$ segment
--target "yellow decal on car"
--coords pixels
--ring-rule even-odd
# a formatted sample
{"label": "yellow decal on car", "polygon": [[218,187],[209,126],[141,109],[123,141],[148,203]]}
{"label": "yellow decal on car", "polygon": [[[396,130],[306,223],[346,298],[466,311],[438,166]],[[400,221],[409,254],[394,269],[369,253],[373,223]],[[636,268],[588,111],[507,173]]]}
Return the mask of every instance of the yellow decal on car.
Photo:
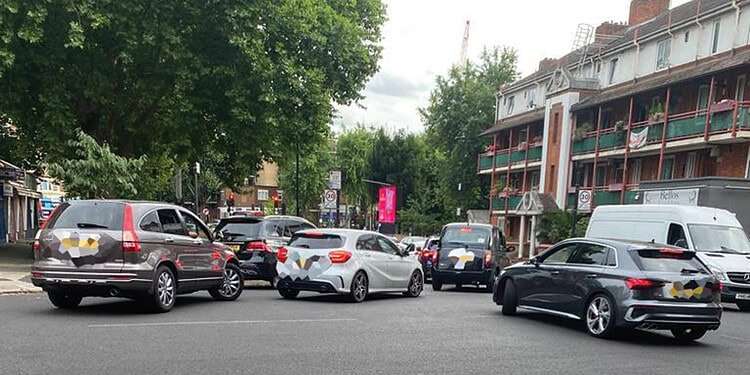
{"label": "yellow decal on car", "polygon": [[83,234],[75,232],[60,232],[55,234],[60,243],[58,250],[61,254],[68,253],[71,258],[77,258],[85,256],[89,256],[97,254],[99,250],[101,235],[97,234]]}
{"label": "yellow decal on car", "polygon": [[449,258],[453,258],[455,260],[454,269],[460,270],[464,269],[466,264],[473,261],[475,258],[475,254],[472,252],[464,248],[458,248],[460,249],[455,249],[450,252],[448,256]]}

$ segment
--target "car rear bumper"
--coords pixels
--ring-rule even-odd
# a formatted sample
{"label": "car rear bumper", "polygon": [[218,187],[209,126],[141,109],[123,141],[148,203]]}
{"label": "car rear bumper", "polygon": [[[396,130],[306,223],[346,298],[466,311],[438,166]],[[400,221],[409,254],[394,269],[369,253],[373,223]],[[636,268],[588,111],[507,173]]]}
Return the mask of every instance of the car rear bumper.
{"label": "car rear bumper", "polygon": [[651,329],[666,329],[692,327],[699,327],[714,330],[719,328],[722,314],[722,307],[717,303],[681,303],[657,301],[650,301],[648,302],[637,302],[625,307],[623,323],[628,326],[636,328]]}
{"label": "car rear bumper", "polygon": [[331,282],[314,280],[293,280],[290,278],[281,279],[277,281],[277,289],[288,289],[304,291],[310,291],[322,293],[342,293]]}
{"label": "car rear bumper", "polygon": [[434,279],[438,279],[445,284],[454,284],[458,283],[465,284],[485,284],[495,281],[490,279],[493,270],[472,271],[437,270],[433,267],[431,270],[431,277]]}
{"label": "car rear bumper", "polygon": [[151,273],[143,272],[81,272],[62,270],[32,269],[31,280],[34,285],[46,291],[53,289],[66,289],[85,296],[113,296],[147,292],[151,290],[153,282],[151,278]]}
{"label": "car rear bumper", "polygon": [[240,261],[240,270],[245,280],[273,280],[277,276],[276,267],[275,263],[273,264],[266,262],[256,262],[248,260],[249,261]]}

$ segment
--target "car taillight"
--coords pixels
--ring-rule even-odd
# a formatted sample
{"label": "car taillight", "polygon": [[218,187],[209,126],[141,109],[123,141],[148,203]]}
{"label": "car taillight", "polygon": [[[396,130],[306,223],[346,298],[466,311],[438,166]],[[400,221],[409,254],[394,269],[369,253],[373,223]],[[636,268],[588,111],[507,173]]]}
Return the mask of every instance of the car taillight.
{"label": "car taillight", "polygon": [[259,241],[255,241],[253,242],[249,242],[246,248],[248,251],[252,251],[256,250],[261,251],[269,251],[269,249],[266,243]]}
{"label": "car taillight", "polygon": [[485,250],[484,253],[484,266],[485,268],[489,268],[492,267],[492,251],[488,250]]}
{"label": "car taillight", "polygon": [[352,257],[352,253],[348,251],[344,250],[337,250],[329,252],[328,257],[333,264],[338,264],[345,263]]}
{"label": "car taillight", "polygon": [[438,251],[432,251],[431,256],[432,254],[432,262],[435,263],[438,261]]}
{"label": "car taillight", "polygon": [[277,251],[276,255],[278,262],[285,263],[287,259],[288,255],[288,250],[284,247],[279,247]]}
{"label": "car taillight", "polygon": [[636,278],[629,278],[625,281],[627,287],[632,290],[637,290],[648,289],[660,286],[662,284],[653,280]]}
{"label": "car taillight", "polygon": [[131,204],[125,204],[123,211],[122,238],[122,249],[124,253],[141,253],[141,245],[134,227],[133,212]]}
{"label": "car taillight", "polygon": [[35,253],[41,251],[41,244],[39,240],[37,239],[33,240],[32,249]]}

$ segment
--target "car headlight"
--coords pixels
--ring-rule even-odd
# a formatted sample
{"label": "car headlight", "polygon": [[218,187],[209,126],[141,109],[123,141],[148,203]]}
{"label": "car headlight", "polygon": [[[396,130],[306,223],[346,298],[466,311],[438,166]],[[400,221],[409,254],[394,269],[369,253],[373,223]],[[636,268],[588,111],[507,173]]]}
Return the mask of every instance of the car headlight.
{"label": "car headlight", "polygon": [[721,270],[717,268],[711,268],[711,271],[719,281],[726,281],[727,279],[727,278],[724,272]]}

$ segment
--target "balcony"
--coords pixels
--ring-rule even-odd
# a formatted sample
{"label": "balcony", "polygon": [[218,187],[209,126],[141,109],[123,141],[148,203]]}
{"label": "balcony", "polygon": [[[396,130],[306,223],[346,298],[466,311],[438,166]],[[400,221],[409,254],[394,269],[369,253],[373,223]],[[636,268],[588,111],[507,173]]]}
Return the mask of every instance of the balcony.
{"label": "balcony", "polygon": [[[596,188],[594,191],[594,207],[605,205],[619,205],[621,197],[621,190],[616,190],[605,188]],[[633,189],[625,191],[624,204],[640,204],[639,195],[640,192],[637,190],[637,186],[628,185],[628,189]],[[576,193],[569,193],[567,198],[566,207],[570,209],[576,206],[577,200]],[[568,191],[572,191],[576,188],[570,187]],[[582,189],[592,189],[590,188],[579,188]]]}
{"label": "balcony", "polygon": [[[495,168],[501,168],[508,167],[509,163],[513,165],[523,164],[527,159],[529,163],[541,161],[542,155],[542,145],[532,145],[527,149],[524,147],[515,147],[510,149],[500,150],[494,155],[495,159]],[[478,165],[479,172],[493,169],[492,168],[492,160],[493,156],[491,152],[483,154],[480,154]]]}
{"label": "balcony", "polygon": [[522,200],[522,195],[512,195],[507,197],[494,197],[492,200],[492,210],[497,211],[504,211],[506,208],[506,200],[508,203],[508,211],[515,211],[518,206]]}
{"label": "balcony", "polygon": [[[725,103],[717,103],[712,107],[710,122],[708,130],[709,136],[725,133],[731,133],[737,130],[750,130],[750,102],[739,102],[729,101]],[[665,135],[665,141],[671,141],[701,137],[705,135],[707,110],[702,110],[670,115]],[[601,130],[599,134],[599,151],[604,151],[625,148],[627,133],[625,129],[610,128]],[[655,122],[645,121],[632,124],[632,132],[637,133],[647,129],[646,145],[659,144],[662,140],[662,134],[664,125],[663,121]],[[572,155],[578,155],[596,152],[596,131],[585,134],[581,139],[573,140]]]}

